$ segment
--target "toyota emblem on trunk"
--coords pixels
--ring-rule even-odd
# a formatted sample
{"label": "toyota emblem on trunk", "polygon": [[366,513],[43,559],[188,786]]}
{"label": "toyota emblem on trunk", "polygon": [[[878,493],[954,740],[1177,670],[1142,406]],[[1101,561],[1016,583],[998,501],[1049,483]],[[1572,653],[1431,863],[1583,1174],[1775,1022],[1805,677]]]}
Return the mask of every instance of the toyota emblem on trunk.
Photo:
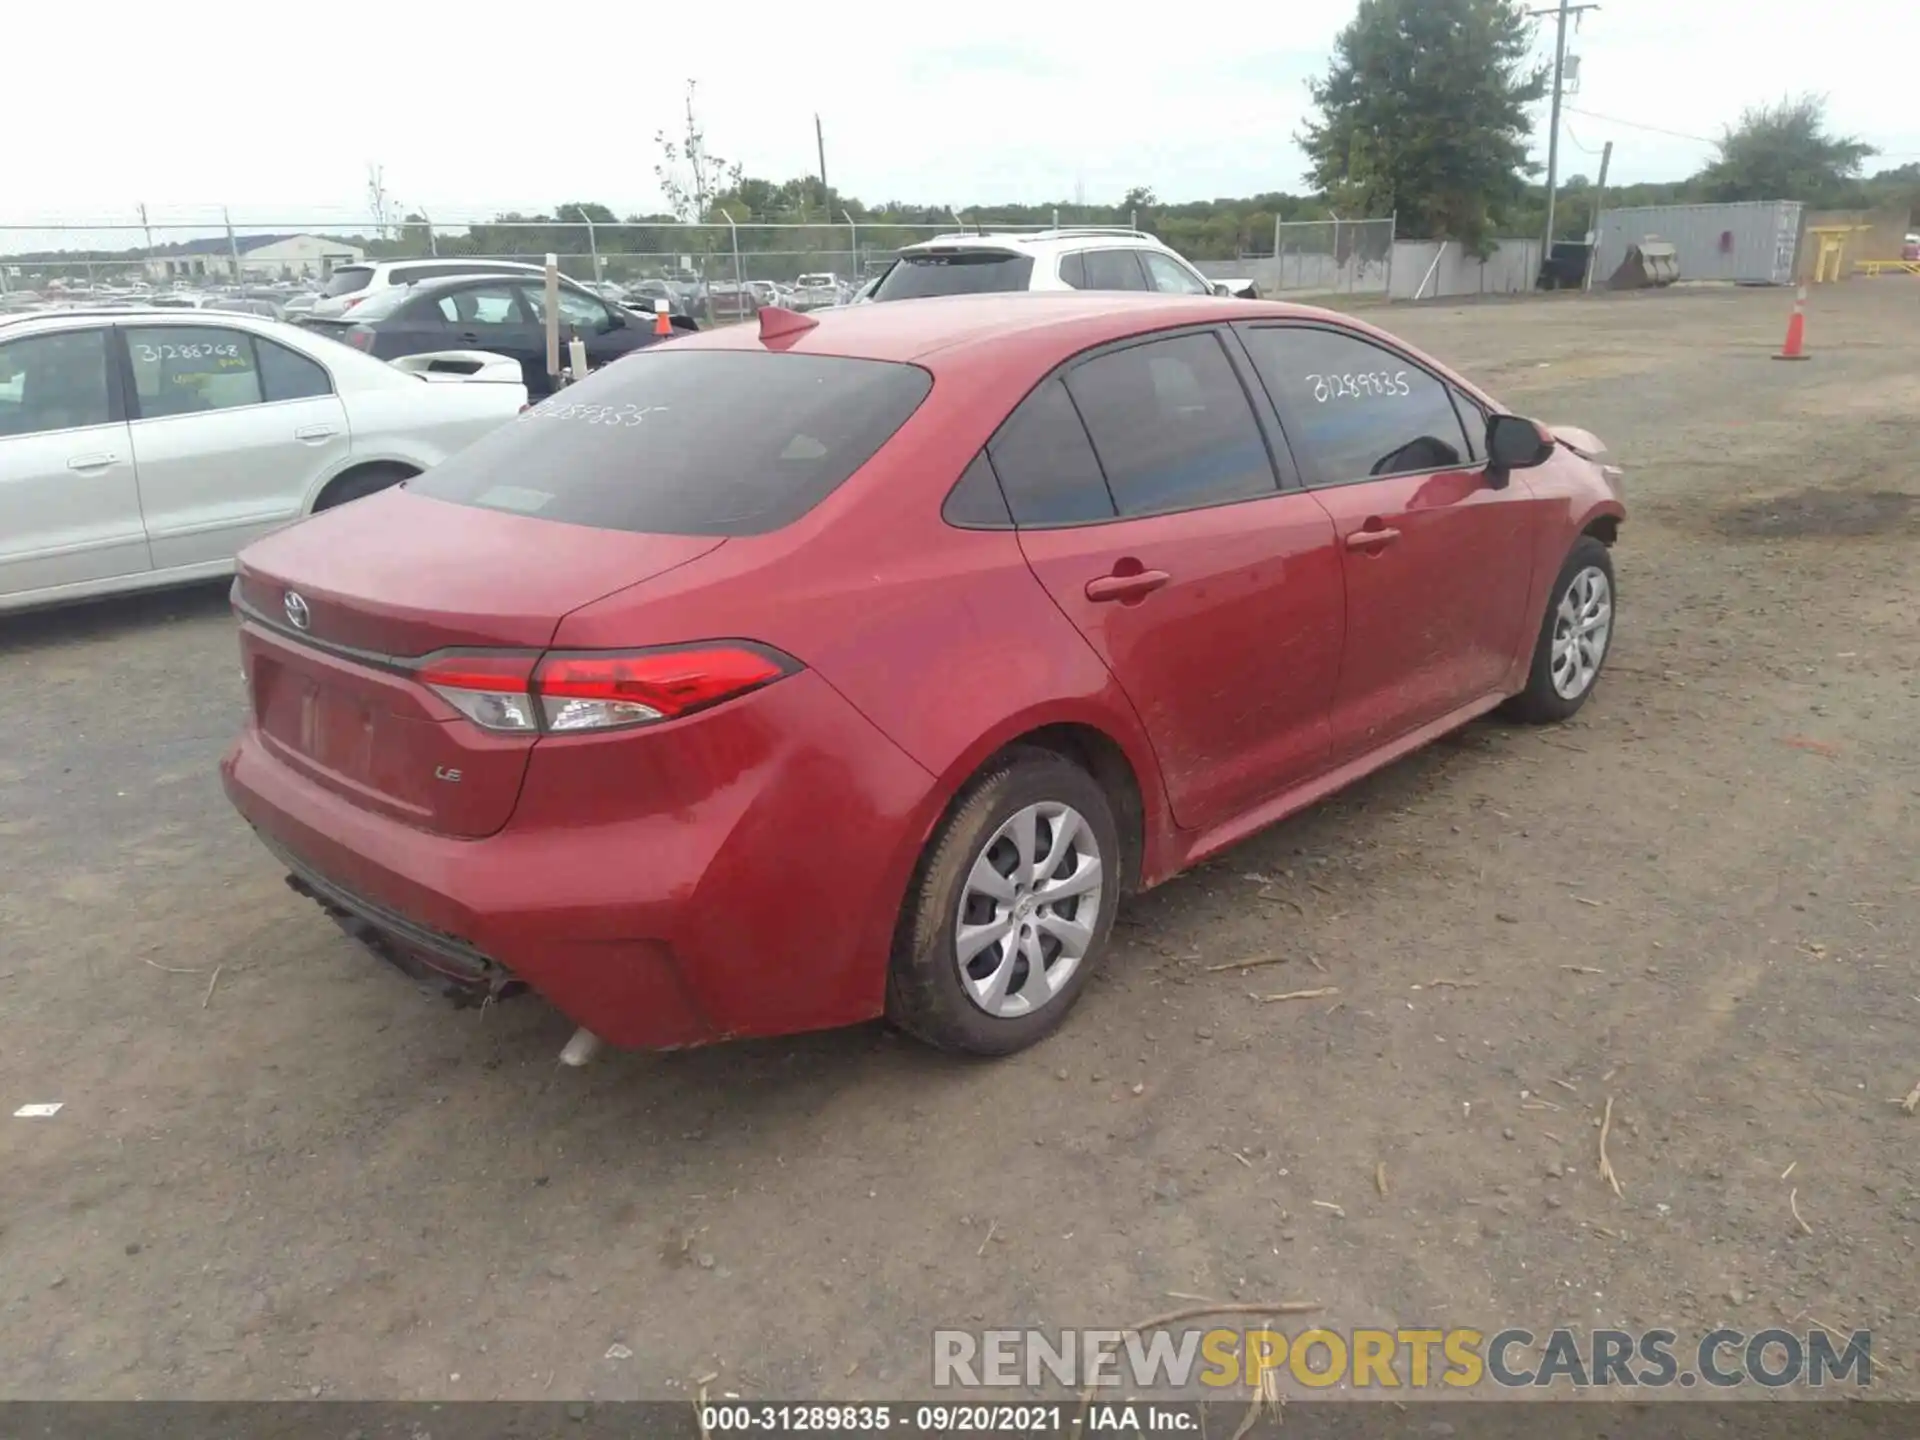
{"label": "toyota emblem on trunk", "polygon": [[287,619],[295,628],[304,631],[309,628],[311,619],[309,607],[304,598],[296,592],[289,590],[284,597],[284,608]]}

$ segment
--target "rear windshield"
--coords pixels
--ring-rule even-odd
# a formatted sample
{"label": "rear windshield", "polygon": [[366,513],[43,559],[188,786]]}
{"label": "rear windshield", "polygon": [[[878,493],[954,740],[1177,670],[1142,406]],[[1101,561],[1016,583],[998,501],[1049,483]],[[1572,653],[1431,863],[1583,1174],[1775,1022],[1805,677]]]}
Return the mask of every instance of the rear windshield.
{"label": "rear windshield", "polygon": [[1030,257],[1000,250],[967,250],[938,253],[904,254],[881,281],[871,298],[880,301],[958,294],[1025,291],[1029,286],[1033,263]]}
{"label": "rear windshield", "polygon": [[600,528],[663,534],[725,536],[764,534],[790,524],[818,504],[878,451],[926,398],[932,377],[918,367],[890,362],[759,352],[680,350],[668,342],[611,363],[407,483],[417,493],[462,504]]}
{"label": "rear windshield", "polygon": [[370,266],[346,266],[335,269],[328,279],[322,294],[327,297],[338,297],[358,292],[366,287],[374,272]]}

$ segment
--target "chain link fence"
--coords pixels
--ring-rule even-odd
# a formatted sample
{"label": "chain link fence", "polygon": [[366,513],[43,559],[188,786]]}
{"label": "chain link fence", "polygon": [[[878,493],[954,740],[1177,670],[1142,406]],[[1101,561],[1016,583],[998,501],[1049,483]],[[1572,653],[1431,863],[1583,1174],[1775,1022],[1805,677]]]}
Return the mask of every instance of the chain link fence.
{"label": "chain link fence", "polygon": [[1377,219],[1275,222],[1272,254],[1245,258],[1251,277],[1264,295],[1389,295],[1396,228],[1395,217]]}

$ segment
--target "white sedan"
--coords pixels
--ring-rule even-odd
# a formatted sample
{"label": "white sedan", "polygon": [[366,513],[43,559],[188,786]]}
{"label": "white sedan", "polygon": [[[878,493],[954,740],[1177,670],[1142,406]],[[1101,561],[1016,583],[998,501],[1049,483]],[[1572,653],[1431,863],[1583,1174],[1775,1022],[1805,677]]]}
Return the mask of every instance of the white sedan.
{"label": "white sedan", "polygon": [[315,333],[256,316],[200,311],[114,309],[0,317],[0,612],[229,574],[236,551],[257,537],[317,510],[358,498],[421,472],[518,413],[528,400],[517,365],[488,365],[486,355],[452,356],[442,375],[397,368]]}

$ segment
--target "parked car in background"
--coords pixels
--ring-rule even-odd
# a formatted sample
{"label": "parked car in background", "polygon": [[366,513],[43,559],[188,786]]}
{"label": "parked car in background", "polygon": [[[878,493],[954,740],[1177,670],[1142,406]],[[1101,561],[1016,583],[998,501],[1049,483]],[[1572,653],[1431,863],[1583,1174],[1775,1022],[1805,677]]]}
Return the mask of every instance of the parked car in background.
{"label": "parked car in background", "polygon": [[227,574],[238,547],[292,520],[374,492],[427,469],[519,412],[528,397],[521,383],[429,383],[310,332],[249,314],[149,309],[67,310],[0,320],[0,611]]}
{"label": "parked car in background", "polygon": [[392,287],[402,287],[430,279],[479,275],[544,276],[544,267],[524,262],[477,259],[420,259],[416,260],[378,261],[336,266],[309,313],[322,319],[342,316],[373,295]]}
{"label": "parked car in background", "polygon": [[840,305],[848,298],[846,289],[835,275],[825,272],[798,275],[793,289],[795,307],[801,310],[813,310]]}
{"label": "parked car in background", "polygon": [[[425,352],[460,349],[488,351],[520,361],[528,393],[539,398],[554,388],[547,373],[544,277],[485,275],[423,280],[401,288],[390,287],[368,297],[346,316],[336,318],[308,317],[302,325],[383,361]],[[612,305],[572,281],[562,280],[559,290],[562,330],[562,363],[566,364],[566,339],[575,334],[584,343],[591,368],[657,341],[651,319]]]}
{"label": "parked car in background", "polygon": [[618,1045],[674,1047],[888,1018],[942,1048],[1005,1055],[1051,1032],[1104,961],[1118,904],[1497,706],[1531,722],[1567,719],[1592,695],[1614,634],[1611,546],[1626,510],[1593,436],[1524,419],[1436,360],[1351,316],[1195,295],[983,295],[912,307],[867,306],[704,331],[604,369],[408,485],[254,544],[241,558],[235,594],[251,712],[221,767],[227,793],[304,893],[402,970],[479,1003],[531,986],[590,1032]]}
{"label": "parked car in background", "polygon": [[1902,249],[1902,259],[1906,262],[1920,262],[1920,234],[1909,233],[1905,236]]}
{"label": "parked car in background", "polygon": [[1065,289],[1229,296],[1235,292],[1235,282],[1209,280],[1179,254],[1150,234],[1132,229],[1088,227],[1021,233],[952,234],[906,247],[867,298],[877,302],[950,294]]}
{"label": "parked car in background", "polygon": [[792,309],[798,308],[796,295],[792,287],[779,282],[768,280],[748,280],[746,284],[760,307],[775,306]]}

